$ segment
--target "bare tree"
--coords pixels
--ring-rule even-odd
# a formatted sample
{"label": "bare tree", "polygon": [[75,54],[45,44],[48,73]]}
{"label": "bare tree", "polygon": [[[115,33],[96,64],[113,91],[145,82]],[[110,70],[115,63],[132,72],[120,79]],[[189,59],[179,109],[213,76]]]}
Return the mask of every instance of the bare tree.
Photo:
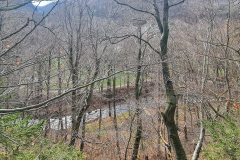
{"label": "bare tree", "polygon": [[120,5],[126,6],[136,11],[140,12],[154,16],[158,26],[158,30],[161,35],[160,44],[160,51],[156,49],[151,45],[147,43],[157,54],[159,54],[162,64],[162,71],[164,83],[166,91],[166,98],[167,100],[165,110],[162,114],[165,124],[167,128],[170,142],[173,148],[175,153],[176,159],[187,159],[186,155],[178,135],[177,128],[175,124],[174,117],[176,106],[176,97],[173,85],[170,74],[168,60],[168,49],[169,25],[168,27],[169,9],[172,7],[184,2],[184,0],[174,4],[169,5],[169,4],[168,0],[164,0],[163,3],[163,9],[162,16],[163,14],[163,18],[161,21],[160,14],[160,9],[157,4],[156,0],[153,0],[152,4],[154,8],[154,13],[144,10],[136,8],[128,4],[119,2],[120,1],[115,0],[114,1]]}

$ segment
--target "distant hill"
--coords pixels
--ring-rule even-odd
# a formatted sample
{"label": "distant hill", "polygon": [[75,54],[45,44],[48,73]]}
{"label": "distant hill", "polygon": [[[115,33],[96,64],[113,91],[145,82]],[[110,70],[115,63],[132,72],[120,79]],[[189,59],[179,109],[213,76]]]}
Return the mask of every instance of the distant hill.
{"label": "distant hill", "polygon": [[[32,4],[34,3],[30,3],[24,6],[19,8],[18,10],[34,11],[35,9],[35,13],[42,15],[43,15],[49,12],[56,3],[55,1],[52,1],[52,3],[50,3],[44,6],[36,6]],[[59,7],[55,7],[53,11],[53,12],[59,9],[57,8]],[[59,5],[63,4],[60,2],[64,0],[62,0],[59,2]]]}

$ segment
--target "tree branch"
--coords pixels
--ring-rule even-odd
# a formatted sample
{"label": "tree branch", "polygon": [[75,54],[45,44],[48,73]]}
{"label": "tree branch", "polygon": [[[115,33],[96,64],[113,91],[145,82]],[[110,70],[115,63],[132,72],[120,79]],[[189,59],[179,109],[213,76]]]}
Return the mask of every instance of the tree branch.
{"label": "tree branch", "polygon": [[[41,107],[41,106],[46,105],[50,102],[60,98],[72,92],[86,87],[91,85],[96,82],[101,81],[110,77],[114,75],[122,72],[126,70],[121,70],[123,71],[119,71],[112,74],[106,77],[101,78],[91,82],[85,85],[81,86],[71,89],[60,95],[54,97],[50,99],[36,105],[29,106],[24,108],[7,109],[0,109],[0,114],[3,113],[3,114],[5,113],[10,114],[20,112],[27,110],[28,110]],[[133,66],[132,68],[134,68]]]}
{"label": "tree branch", "polygon": [[[159,54],[161,54],[161,52],[153,47],[148,41],[141,38],[135,35],[123,35],[123,36],[108,38],[108,40],[109,40],[111,44],[115,44],[120,42],[128,38],[133,37],[137,38],[137,39],[141,40],[145,43],[155,52]],[[115,42],[111,42],[111,39],[121,39],[119,41]]]}
{"label": "tree branch", "polygon": [[31,3],[32,0],[30,0],[26,1],[26,2],[15,6],[5,7],[0,8],[0,11],[7,11],[14,10],[26,5],[26,4]]}
{"label": "tree branch", "polygon": [[[240,47],[238,50],[233,48],[234,47],[228,46],[230,45],[218,43],[208,42],[209,43],[212,45],[217,46],[227,47],[234,51],[235,52],[239,55],[240,55]],[[201,40],[197,40],[201,42],[207,42],[202,40]]]}
{"label": "tree branch", "polygon": [[[52,101],[53,101],[62,97],[72,92],[86,87],[92,85],[92,84],[109,78],[110,77],[111,77],[117,74],[131,69],[136,68],[136,66],[133,66],[133,67],[118,71],[106,77],[101,78],[97,79],[96,80],[86,84],[87,85],[83,85],[69,90],[64,93],[54,97],[41,103],[34,105],[23,108],[7,109],[0,109],[0,115],[11,114],[26,111],[24,110],[28,110],[32,109],[39,108],[42,106],[46,105]],[[159,64],[160,63],[155,63],[153,64],[147,64],[141,66],[146,66]]]}
{"label": "tree branch", "polygon": [[18,145],[29,145],[24,143],[19,143],[15,141],[6,135],[2,134],[0,134],[2,136],[6,138],[12,142]]}
{"label": "tree branch", "polygon": [[59,2],[59,0],[56,2],[56,3],[46,15],[32,28],[21,40],[16,43],[10,48],[6,51],[1,54],[0,57],[1,57],[8,53],[9,52],[19,44],[27,37],[36,29],[39,24],[41,24],[46,17],[49,16],[49,15],[52,11],[57,5]]}
{"label": "tree branch", "polygon": [[149,14],[153,16],[155,16],[153,13],[146,11],[135,8],[130,5],[129,5],[125,3],[118,2],[117,0],[113,0],[118,4],[121,5],[126,6],[136,11],[145,13]]}
{"label": "tree branch", "polygon": [[18,30],[5,37],[1,39],[1,41],[6,39],[16,34],[22,30],[26,27],[28,26],[29,22],[29,17],[27,20],[27,23],[22,27]]}
{"label": "tree branch", "polygon": [[207,101],[208,104],[210,108],[214,111],[217,116],[221,116],[220,117],[225,119],[225,117],[219,113],[219,112],[215,110],[213,106],[212,106],[210,102]]}
{"label": "tree branch", "polygon": [[183,0],[179,2],[174,4],[170,5],[169,8],[180,4],[185,2],[185,0]]}
{"label": "tree branch", "polygon": [[155,19],[156,19],[161,35],[163,32],[163,28],[160,17],[160,13],[158,8],[157,5],[156,0],[154,0],[154,4],[153,4],[155,12],[156,12]]}
{"label": "tree branch", "polygon": [[141,38],[135,35],[129,35],[143,41],[145,43],[149,46],[152,50],[160,55],[161,53],[161,52],[153,47],[148,41]]}

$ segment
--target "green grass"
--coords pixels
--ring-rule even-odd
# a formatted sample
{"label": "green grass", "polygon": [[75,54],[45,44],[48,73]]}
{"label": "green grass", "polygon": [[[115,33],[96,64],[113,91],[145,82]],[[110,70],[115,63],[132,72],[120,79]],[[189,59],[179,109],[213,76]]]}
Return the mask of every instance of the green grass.
{"label": "green grass", "polygon": [[[120,73],[116,75],[115,74],[116,80],[116,86],[120,86],[120,84],[123,88],[124,84],[126,88],[127,84],[127,73]],[[98,89],[103,82],[103,87],[105,91],[107,87],[107,82],[108,80],[106,79],[100,82],[97,82],[95,85],[96,89],[97,87]],[[135,79],[136,77],[134,73],[129,73],[129,78],[130,86],[134,85],[135,83]],[[53,90],[57,90],[58,88],[58,83],[51,83],[51,89]],[[67,88],[67,83],[63,83],[62,86],[63,90],[65,88]],[[113,76],[109,79],[111,79],[111,89],[113,86],[113,80],[114,76]],[[69,87],[72,87],[72,82],[70,82],[69,85]],[[44,82],[43,87],[46,88],[46,83],[45,84]],[[82,74],[81,79],[84,79],[84,77]],[[147,78],[152,78],[149,76],[148,75]],[[144,76],[144,80],[146,78],[146,76]],[[51,80],[54,81],[56,80]]]}
{"label": "green grass", "polygon": [[[99,126],[91,126],[91,123],[87,123],[89,124],[86,124],[85,128],[86,126],[86,132],[90,132],[95,131],[99,129]],[[101,125],[101,128],[104,128],[106,126]]]}
{"label": "green grass", "polygon": [[[120,86],[121,83],[121,86],[124,86],[124,82],[126,87],[127,85],[127,73],[120,73],[115,76],[116,78],[116,86]],[[133,83],[134,85],[135,79],[135,74],[133,73],[129,73],[129,77],[130,87]],[[109,80],[105,79],[103,82],[103,88],[107,88],[107,81]],[[113,78],[115,77],[111,77],[111,89],[113,84]]]}
{"label": "green grass", "polygon": [[[34,159],[43,160],[45,159],[58,160],[62,158],[65,160],[77,160],[82,159],[87,157],[87,155],[82,155],[81,151],[66,145],[62,142],[60,142],[56,144],[51,145],[50,143],[45,141],[44,144],[39,143],[34,145],[27,149],[23,152],[20,153],[12,159],[15,160],[21,160],[25,159],[27,160]],[[36,158],[37,157],[39,158]]]}
{"label": "green grass", "polygon": [[231,116],[224,118],[226,119],[221,119],[206,121],[204,121],[204,123],[208,132],[212,135],[212,143],[208,143],[204,150],[205,156],[208,159],[213,159],[211,160],[220,159],[239,159],[240,157],[240,145],[239,147],[240,140],[240,125],[238,121],[239,118],[237,114],[231,114]]}
{"label": "green grass", "polygon": [[[59,83],[51,83],[51,90],[55,90],[59,89],[58,84]],[[67,87],[67,83],[62,83],[62,89],[68,88]],[[45,82],[43,85],[43,88],[47,88],[47,86]],[[72,82],[70,82],[69,85],[69,87],[72,87]]]}

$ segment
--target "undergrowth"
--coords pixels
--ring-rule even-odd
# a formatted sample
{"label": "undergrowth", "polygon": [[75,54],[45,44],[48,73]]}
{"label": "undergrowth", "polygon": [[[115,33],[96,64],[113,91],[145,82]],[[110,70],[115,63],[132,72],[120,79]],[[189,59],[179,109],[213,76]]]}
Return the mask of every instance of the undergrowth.
{"label": "undergrowth", "polygon": [[235,115],[231,114],[233,115],[227,117],[215,120],[209,121],[204,121],[205,126],[207,127],[207,131],[212,135],[212,142],[209,143],[205,149],[205,157],[208,159],[214,160],[219,159],[227,159],[236,160],[240,158],[240,125],[238,121],[239,119],[239,115]]}

